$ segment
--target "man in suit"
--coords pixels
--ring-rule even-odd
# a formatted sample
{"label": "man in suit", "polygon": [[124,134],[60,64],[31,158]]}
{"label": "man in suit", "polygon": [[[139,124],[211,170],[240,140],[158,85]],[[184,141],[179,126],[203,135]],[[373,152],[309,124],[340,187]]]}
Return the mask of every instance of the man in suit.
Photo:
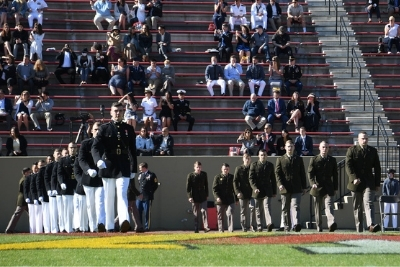
{"label": "man in suit", "polygon": [[195,233],[199,233],[199,227],[201,224],[201,217],[202,219],[205,233],[211,230],[208,226],[207,209],[208,187],[207,173],[202,170],[202,166],[201,162],[197,161],[194,164],[194,172],[188,174],[186,184],[186,189],[188,200],[192,205],[192,209],[194,217],[194,223]]}
{"label": "man in suit", "polygon": [[270,0],[270,1],[266,6],[267,12],[268,22],[271,27],[273,31],[277,31],[277,28],[279,28],[281,23],[281,14],[282,12],[279,3],[274,0]]}
{"label": "man in suit", "polygon": [[154,143],[154,154],[157,156],[173,156],[174,154],[173,150],[174,144],[174,140],[172,136],[170,135],[168,127],[164,127],[161,132],[162,132],[160,135],[155,138]]}
{"label": "man in suit", "polygon": [[146,71],[144,67],[140,65],[140,61],[138,57],[134,57],[133,60],[132,66],[129,66],[130,75],[129,76],[128,86],[129,92],[134,92],[134,88],[136,87],[140,87],[141,91],[140,90],[140,94],[144,92],[144,88],[148,86],[148,84],[146,80],[146,75],[145,73]]}
{"label": "man in suit", "polygon": [[275,156],[277,152],[276,153],[275,144],[276,136],[272,131],[272,125],[268,123],[264,125],[264,133],[258,134],[257,137],[257,145],[259,145],[259,150],[264,149],[267,153],[268,156]]}
{"label": "man in suit", "polygon": [[363,205],[364,207],[365,215],[369,232],[377,232],[381,230],[381,226],[379,224],[375,224],[375,213],[374,202],[376,191],[379,190],[381,179],[381,167],[377,149],[368,145],[368,136],[366,132],[360,132],[358,135],[358,144],[348,148],[346,155],[346,172],[349,178],[347,187],[351,192],[353,199],[353,206],[356,230],[358,232],[363,232]]}
{"label": "man in suit", "polygon": [[70,77],[70,84],[74,84],[75,82],[75,76],[76,72],[75,65],[75,60],[77,60],[77,57],[73,50],[72,50],[68,44],[65,44],[61,51],[57,56],[56,58],[59,62],[58,66],[55,71],[54,73],[56,77],[60,84],[65,84],[65,83],[62,78],[61,75],[66,73],[71,76]]}
{"label": "man in suit", "polygon": [[61,150],[57,148],[58,149],[55,149],[52,156],[51,155],[51,160],[46,166],[45,172],[44,175],[45,184],[48,196],[49,196],[49,204],[50,226],[50,232],[52,233],[56,233],[59,231],[58,222],[58,215],[57,202],[56,198],[57,192],[56,190],[52,191],[52,178],[53,170],[57,164],[56,164],[59,160],[61,157]]}
{"label": "man in suit", "polygon": [[296,154],[299,156],[313,156],[313,140],[311,136],[306,135],[306,132],[305,127],[300,127],[300,135],[296,137],[295,142],[295,146]]}
{"label": "man in suit", "polygon": [[302,90],[303,85],[300,79],[302,76],[301,66],[297,65],[296,66],[295,57],[291,56],[289,58],[289,64],[284,67],[283,74],[285,82],[285,86],[287,95],[289,96],[293,95],[291,93],[290,87],[293,86],[295,87],[297,92],[300,94]]}
{"label": "man in suit", "polygon": [[253,55],[252,60],[252,64],[249,65],[246,72],[246,78],[248,79],[248,83],[250,90],[251,95],[252,94],[256,92],[255,91],[254,87],[257,86],[259,87],[257,96],[262,96],[264,89],[266,85],[264,68],[260,65],[258,65],[258,57]]}
{"label": "man in suit", "polygon": [[[159,25],[158,28],[158,32],[156,36],[156,41],[158,49],[159,54],[163,56],[167,61],[168,57],[167,53],[169,53],[172,51],[171,48],[170,44],[171,44],[171,34],[165,31],[165,26],[163,25]],[[164,59],[161,60],[164,61]]]}
{"label": "man in suit", "polygon": [[114,102],[111,106],[111,122],[101,125],[97,135],[94,140],[91,151],[94,161],[99,169],[99,175],[102,179],[104,188],[105,199],[106,229],[110,232],[114,232],[114,220],[115,216],[114,212],[115,192],[117,190],[117,206],[120,223],[120,232],[127,232],[130,228],[127,193],[130,180],[135,177],[137,170],[136,143],[136,136],[132,126],[122,122],[124,111],[122,103]]}
{"label": "man in suit", "polygon": [[280,98],[280,91],[274,89],[273,94],[273,98],[268,101],[267,110],[268,108],[268,116],[267,121],[273,126],[275,120],[281,120],[282,124],[282,130],[286,129],[286,123],[288,120],[288,118],[286,114],[286,105],[284,100]]}
{"label": "man in suit", "polygon": [[157,24],[158,22],[161,18],[163,14],[162,13],[162,6],[163,6],[160,0],[152,0],[148,2],[145,8],[148,12],[146,20],[146,24],[153,30],[157,28]]}
{"label": "man in suit", "polygon": [[255,200],[255,208],[256,214],[257,228],[258,232],[262,232],[263,227],[262,224],[262,214],[264,213],[267,230],[269,233],[274,227],[271,217],[271,207],[272,197],[276,197],[277,191],[277,187],[273,164],[267,161],[267,153],[263,148],[258,151],[259,160],[251,164],[250,169],[249,175],[249,179],[252,190],[252,196]]}
{"label": "man in suit", "polygon": [[5,118],[7,123],[7,130],[9,131],[11,128],[12,117],[13,105],[11,99],[5,97],[4,91],[1,88],[0,90],[0,116],[1,118]]}
{"label": "man in suit", "polygon": [[177,91],[179,99],[174,101],[174,112],[173,123],[174,131],[177,131],[177,125],[180,120],[184,120],[188,122],[189,122],[188,131],[192,131],[192,130],[195,120],[191,115],[190,103],[189,101],[184,99],[185,97],[186,91],[182,89],[181,89]]}
{"label": "man in suit", "polygon": [[233,35],[229,30],[229,25],[225,22],[222,26],[222,30],[218,29],[214,29],[214,41],[218,41],[219,61],[222,62],[228,62],[232,52],[233,52],[233,48],[232,41]]}
{"label": "man in suit", "polygon": [[[289,139],[285,144],[286,154],[278,158],[276,164],[275,173],[278,187],[280,191],[282,204],[282,216],[285,218],[284,223],[284,227],[286,231],[290,231],[291,225],[293,224],[293,230],[297,232],[301,231],[300,212],[301,196],[305,193],[307,188],[306,177],[303,159],[294,154],[294,143]],[[291,220],[293,217],[293,222]]]}
{"label": "man in suit", "polygon": [[205,79],[207,84],[207,88],[211,96],[214,96],[213,86],[215,85],[219,85],[221,89],[221,96],[224,96],[225,94],[226,83],[224,79],[224,71],[220,64],[219,66],[217,63],[217,57],[212,55],[211,60],[211,64],[206,67],[205,72]]}
{"label": "man in suit", "polygon": [[311,187],[310,194],[313,196],[315,212],[315,218],[318,232],[322,232],[322,214],[323,202],[325,202],[325,213],[327,217],[329,232],[334,232],[337,228],[337,223],[335,222],[333,206],[333,197],[336,193],[338,189],[338,176],[336,159],[328,154],[329,148],[328,142],[322,141],[319,146],[320,154],[312,158],[309,164],[308,170],[309,180]]}

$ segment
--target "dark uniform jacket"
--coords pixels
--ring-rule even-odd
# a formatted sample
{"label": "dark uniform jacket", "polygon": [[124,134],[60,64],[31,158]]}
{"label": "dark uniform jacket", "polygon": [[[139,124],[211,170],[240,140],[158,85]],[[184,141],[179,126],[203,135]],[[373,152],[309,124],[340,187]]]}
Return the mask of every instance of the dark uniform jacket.
{"label": "dark uniform jacket", "polygon": [[288,155],[286,154],[277,159],[275,173],[277,181],[277,186],[283,185],[286,190],[282,190],[280,194],[291,193],[302,193],[302,190],[307,188],[306,177],[304,165],[303,160],[301,157],[294,155],[289,159]]}
{"label": "dark uniform jacket", "polygon": [[207,200],[209,194],[208,190],[208,186],[207,173],[203,171],[201,171],[199,175],[194,172],[188,174],[187,179],[186,187],[187,193],[188,198],[193,198],[193,202],[196,203],[201,203]]}
{"label": "dark uniform jacket", "polygon": [[139,81],[146,82],[145,68],[143,66],[139,65],[138,67],[133,66],[129,66],[130,76],[129,74],[129,79],[135,81]]}
{"label": "dark uniform jacket", "polygon": [[242,199],[250,199],[252,194],[252,189],[250,185],[249,178],[249,174],[250,166],[241,165],[236,167],[234,174],[233,184],[236,197],[240,192],[243,195],[239,198]]}
{"label": "dark uniform jacket", "polygon": [[27,203],[25,202],[24,191],[24,185],[26,177],[24,175],[19,181],[19,189],[17,199],[17,206],[24,207],[22,206],[27,206]]}
{"label": "dark uniform jacket", "polygon": [[32,176],[35,174],[31,173],[33,174],[28,175],[24,181],[23,191],[24,193],[24,198],[30,200],[30,203],[28,204],[33,204],[34,199],[31,193],[31,186]]}
{"label": "dark uniform jacket", "polygon": [[[234,178],[232,174],[222,175],[224,174],[219,174],[214,177],[213,186],[213,193],[215,200],[215,204],[218,205],[229,205],[235,202],[236,198],[234,193],[233,182],[233,178]],[[220,202],[217,201],[217,198],[220,198]]]}
{"label": "dark uniform jacket", "polygon": [[217,80],[220,78],[224,79],[224,71],[221,65],[214,65],[210,64],[212,65],[208,65],[205,70],[205,79],[206,81],[211,80]]}
{"label": "dark uniform jacket", "polygon": [[288,80],[298,80],[302,77],[302,73],[301,68],[300,66],[295,64],[296,65],[287,65],[284,67],[283,74],[285,81]]}
{"label": "dark uniform jacket", "polygon": [[261,65],[255,64],[250,64],[247,69],[246,74],[246,78],[249,79],[260,80],[264,80],[265,78],[265,74],[264,69]]}
{"label": "dark uniform jacket", "polygon": [[320,154],[312,158],[309,164],[308,170],[309,180],[310,185],[317,184],[317,189],[312,188],[309,193],[313,196],[324,196],[327,194],[331,196],[334,196],[334,191],[338,190],[338,180],[337,163],[335,158],[331,156],[327,155],[325,159],[322,158]]}
{"label": "dark uniform jacket", "polygon": [[218,46],[219,49],[220,47],[227,48],[233,48],[232,41],[233,35],[232,33],[228,31],[229,32],[223,32],[220,34],[214,34],[214,41],[219,41]]}
{"label": "dark uniform jacket", "polygon": [[[34,200],[38,200],[39,196],[37,189],[37,185],[36,187],[38,177],[38,173],[34,173],[36,174],[32,174],[30,184],[30,194],[32,198],[30,198],[32,205],[34,202]],[[41,204],[40,202],[37,203]]]}
{"label": "dark uniform jacket", "polygon": [[92,137],[91,139],[87,139],[83,141],[82,141],[78,155],[78,163],[79,167],[82,171],[81,179],[80,183],[85,186],[96,187],[102,187],[103,185],[102,180],[98,175],[94,177],[93,178],[89,176],[87,172],[89,169],[93,169],[99,172],[99,171],[96,164],[93,159],[91,151],[92,145],[94,140]]}
{"label": "dark uniform jacket", "polygon": [[[271,197],[277,194],[277,185],[274,171],[274,167],[272,163],[267,161],[263,164],[262,162],[259,161],[251,163],[250,167],[249,178],[250,184],[252,188],[252,197],[259,199],[267,197]],[[259,189],[259,193],[254,192],[255,189]]]}
{"label": "dark uniform jacket", "polygon": [[136,135],[132,126],[122,122],[115,122],[114,121],[101,125],[98,133],[93,142],[92,149],[92,153],[93,159],[96,164],[99,160],[103,160],[107,168],[99,170],[99,176],[107,178],[117,178],[118,174],[121,173],[123,177],[130,177],[130,173],[137,173],[136,141]]}
{"label": "dark uniform jacket", "polygon": [[57,169],[57,173],[58,181],[60,185],[64,183],[66,186],[66,190],[62,190],[61,193],[63,195],[74,195],[74,191],[76,187],[77,183],[73,168],[76,160],[77,160],[77,156],[66,156],[62,158],[61,158],[59,163],[58,164]]}
{"label": "dark uniform jacket", "polygon": [[45,180],[45,174],[46,166],[44,166],[40,168],[38,173],[36,177],[36,187],[38,198],[41,197],[43,197],[43,202],[49,202],[49,197],[47,193],[47,190]]}
{"label": "dark uniform jacket", "polygon": [[[379,157],[377,151],[374,147],[367,146],[364,153],[360,145],[356,145],[351,147],[347,150],[346,157],[346,172],[349,178],[347,188],[352,191],[363,192],[368,186],[371,190],[375,190],[375,188],[380,186],[381,178],[381,167]],[[353,181],[356,179],[361,179],[361,183],[354,185]],[[374,173],[373,175],[372,169],[374,169]]]}
{"label": "dark uniform jacket", "polygon": [[139,190],[140,192],[143,196],[142,200],[144,201],[153,200],[154,198],[154,192],[157,190],[158,186],[158,180],[155,173],[148,171],[145,173],[139,173],[138,178],[139,186]]}
{"label": "dark uniform jacket", "polygon": [[54,163],[51,176],[51,190],[55,190],[57,191],[57,195],[61,195],[61,189],[60,185],[58,181],[58,166],[59,162],[54,162]]}
{"label": "dark uniform jacket", "polygon": [[52,182],[51,179],[54,166],[55,161],[54,163],[54,161],[46,165],[44,173],[44,177],[45,189],[46,191],[50,191],[52,190],[51,183]]}
{"label": "dark uniform jacket", "polygon": [[181,116],[191,115],[190,103],[188,100],[184,100],[182,101],[178,99],[173,102],[174,106],[173,112],[174,110],[174,115],[176,116],[183,115]]}

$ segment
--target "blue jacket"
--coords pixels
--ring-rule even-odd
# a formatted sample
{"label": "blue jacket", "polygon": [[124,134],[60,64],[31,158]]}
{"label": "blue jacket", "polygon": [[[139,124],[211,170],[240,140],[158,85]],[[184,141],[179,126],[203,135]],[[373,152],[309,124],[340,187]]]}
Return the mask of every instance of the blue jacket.
{"label": "blue jacket", "polygon": [[399,191],[399,181],[396,179],[394,178],[390,179],[389,177],[385,179],[382,188],[382,195],[387,196],[389,196],[398,195]]}
{"label": "blue jacket", "polygon": [[252,117],[263,116],[265,113],[265,107],[261,100],[259,99],[257,99],[254,103],[249,100],[246,101],[243,107],[242,111],[243,115],[247,116],[247,115]]}

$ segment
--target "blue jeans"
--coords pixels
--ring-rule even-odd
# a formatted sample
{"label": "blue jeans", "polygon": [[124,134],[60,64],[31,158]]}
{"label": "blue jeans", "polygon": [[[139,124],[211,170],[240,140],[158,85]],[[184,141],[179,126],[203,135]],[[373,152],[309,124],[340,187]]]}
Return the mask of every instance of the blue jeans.
{"label": "blue jeans", "polygon": [[216,27],[216,29],[222,29],[222,25],[224,22],[225,21],[225,17],[223,16],[215,16],[214,14],[213,18],[213,22]]}
{"label": "blue jeans", "polygon": [[80,71],[81,79],[82,81],[87,82],[88,75],[90,74],[90,68],[81,67],[79,73]]}
{"label": "blue jeans", "polygon": [[[264,46],[261,52],[261,53],[265,54],[266,58],[266,60],[271,60],[269,50],[269,48],[267,44],[266,46]],[[258,48],[259,50],[260,46],[253,46],[255,47],[251,48],[251,55],[252,57],[257,55],[258,53]]]}
{"label": "blue jeans", "polygon": [[[145,230],[149,230],[149,216],[150,204],[150,200],[136,200],[136,205],[139,212],[139,216],[141,221],[143,225]],[[144,213],[145,220],[143,224],[142,216],[142,213],[144,212]]]}
{"label": "blue jeans", "polygon": [[286,91],[289,97],[290,95],[291,97],[291,92],[290,87],[292,86],[296,87],[296,90],[299,94],[302,90],[302,88],[303,86],[300,80],[298,80],[294,83],[292,83],[288,80],[286,81],[285,82]]}

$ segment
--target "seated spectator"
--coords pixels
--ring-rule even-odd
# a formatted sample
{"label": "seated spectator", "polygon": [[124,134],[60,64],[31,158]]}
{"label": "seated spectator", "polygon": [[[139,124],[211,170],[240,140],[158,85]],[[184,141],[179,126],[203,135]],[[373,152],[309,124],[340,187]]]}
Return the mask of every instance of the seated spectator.
{"label": "seated spectator", "polygon": [[224,78],[224,72],[221,66],[222,65],[217,65],[217,57],[212,55],[211,60],[211,64],[206,67],[205,72],[205,79],[207,83],[207,88],[211,96],[214,96],[214,92],[213,87],[215,85],[219,85],[221,88],[221,96],[225,96],[225,90],[226,84]]}
{"label": "seated spectator", "polygon": [[289,124],[294,123],[296,132],[299,132],[299,121],[302,117],[303,119],[305,107],[303,102],[300,98],[299,93],[295,91],[292,96],[287,105],[287,113],[288,113],[290,117],[286,124],[291,125]]}
{"label": "seated spectator", "polygon": [[118,26],[113,26],[112,31],[107,33],[107,45],[108,43],[107,55],[110,61],[112,62],[116,62],[121,55],[120,56],[121,46],[121,42],[122,40]]}
{"label": "seated spectator", "polygon": [[399,25],[395,23],[395,19],[392,15],[390,18],[389,16],[389,23],[385,26],[384,31],[385,39],[384,37],[384,42],[388,44],[388,54],[391,54],[392,46],[394,45],[396,46],[397,54],[399,54],[400,52],[400,45],[398,37],[399,29]]}
{"label": "seated spectator", "polygon": [[136,136],[136,155],[139,156],[152,156],[153,151],[154,147],[153,141],[145,127],[142,127],[140,131],[140,134]]}
{"label": "seated spectator", "polygon": [[241,32],[240,34],[237,30],[236,33],[236,37],[237,47],[236,49],[239,54],[240,62],[243,63],[250,63],[250,41],[251,37],[249,27],[246,25],[241,25]]}
{"label": "seated spectator", "polygon": [[130,13],[128,5],[125,1],[126,0],[117,0],[117,1],[114,5],[114,16],[116,20],[117,22],[118,20],[119,26],[118,24],[119,29],[125,30],[125,27],[128,15]]}
{"label": "seated spectator", "polygon": [[251,25],[253,30],[255,30],[257,25],[261,24],[265,32],[267,30],[268,20],[267,14],[267,10],[265,4],[262,3],[262,0],[257,0],[252,4],[251,9]]}
{"label": "seated spectator", "polygon": [[254,44],[253,45],[251,49],[251,56],[257,56],[257,54],[265,54],[265,62],[269,62],[271,58],[270,57],[268,42],[269,42],[269,38],[267,33],[263,31],[262,25],[258,25],[257,27],[256,25],[256,32],[251,36],[250,43]]}
{"label": "seated spectator", "polygon": [[171,91],[166,91],[164,96],[160,98],[159,107],[161,110],[159,114],[159,117],[161,121],[163,129],[165,127],[169,128],[171,124],[172,118],[172,111],[174,108],[173,100],[172,96]]}
{"label": "seated spectator", "polygon": [[102,45],[100,44],[96,44],[95,48],[96,52],[96,55],[94,61],[94,66],[92,74],[92,83],[103,82],[104,82],[108,83],[110,78],[110,73],[108,67],[108,56],[102,50]]}
{"label": "seated spectator", "polygon": [[283,67],[281,67],[279,58],[276,56],[275,55],[272,59],[272,64],[269,65],[269,84],[271,93],[270,94],[272,95],[273,88],[276,87],[280,89],[280,91],[282,91],[283,85]]}
{"label": "seated spectator", "polygon": [[258,129],[262,129],[262,128],[266,122],[266,118],[264,117],[265,111],[265,107],[261,100],[257,98],[257,97],[254,93],[250,95],[250,100],[247,100],[244,105],[242,109],[242,112],[245,117],[245,119],[246,123],[250,126],[252,131],[254,131]]}
{"label": "seated spectator", "polygon": [[244,91],[245,83],[241,80],[240,76],[243,72],[242,70],[242,66],[238,63],[236,63],[236,57],[237,56],[233,55],[230,58],[230,63],[225,66],[224,70],[224,74],[225,78],[227,81],[229,92],[230,92],[230,96],[233,96],[233,90],[234,86],[238,86],[239,88],[239,95],[242,96]]}
{"label": "seated spectator", "polygon": [[168,53],[172,52],[171,45],[171,34],[165,31],[165,27],[164,25],[160,25],[159,27],[158,25],[158,32],[156,36],[157,49],[158,49],[159,54],[163,56],[163,59],[167,60],[168,58],[167,52]]}
{"label": "seated spectator", "polygon": [[229,62],[229,60],[230,56],[233,51],[232,40],[233,34],[229,31],[229,27],[227,23],[222,24],[222,30],[218,29],[214,29],[214,41],[218,41],[219,61],[222,62]]}
{"label": "seated spectator", "polygon": [[234,0],[235,3],[231,5],[230,10],[230,14],[229,23],[232,31],[234,31],[234,27],[235,25],[239,25],[248,24],[245,16],[246,14],[246,8],[242,3],[241,5],[241,0]]}
{"label": "seated spectator", "polygon": [[256,147],[257,141],[254,135],[253,134],[251,129],[246,128],[244,132],[241,134],[240,135],[237,140],[237,143],[241,143],[242,145],[240,149],[240,155],[246,154],[253,155],[254,155],[254,151]]}
{"label": "seated spectator", "polygon": [[35,23],[34,27],[31,33],[30,32],[29,40],[31,41],[30,52],[30,57],[31,61],[35,61],[38,59],[42,59],[42,52],[43,44],[42,42],[45,35],[45,33],[43,32],[41,24],[39,24]]}
{"label": "seated spectator", "polygon": [[29,86],[29,92],[33,92],[33,88],[34,84],[33,81],[34,73],[33,66],[29,59],[29,55],[25,55],[23,61],[17,65],[16,71],[17,77],[17,82],[19,91],[23,92],[23,86],[26,84],[30,85]]}
{"label": "seated spectator", "polygon": [[130,125],[135,129],[136,127],[137,122],[138,118],[137,113],[138,106],[137,102],[134,97],[134,95],[132,92],[128,92],[130,93],[124,95],[118,102],[127,104],[126,105],[125,108],[124,119],[126,123]]}
{"label": "seated spectator", "polygon": [[168,91],[172,92],[172,88],[175,82],[175,71],[174,67],[170,64],[170,60],[165,60],[163,69],[161,70],[161,74],[163,83],[162,90],[161,88],[160,92]]}
{"label": "seated spectator", "polygon": [[280,54],[286,54],[290,56],[292,56],[292,49],[290,46],[290,37],[286,32],[284,26],[280,26],[279,28],[273,36],[272,38],[272,42],[274,46],[274,51],[276,56],[280,57]]}
{"label": "seated spectator", "polygon": [[158,106],[156,100],[152,95],[152,90],[148,89],[146,89],[144,93],[145,93],[145,97],[142,99],[141,106],[143,109],[143,116],[144,128],[147,129],[153,130],[154,121],[156,120],[156,109]]}
{"label": "seated spectator", "polygon": [[138,41],[139,47],[137,47],[140,53],[143,62],[149,61],[149,56],[152,51],[152,42],[153,38],[151,32],[150,34],[150,29],[148,25],[146,25],[146,24],[142,26],[142,29],[138,37]]}
{"label": "seated spectator", "polygon": [[155,138],[154,142],[155,146],[154,153],[155,156],[173,156],[174,154],[173,150],[174,144],[174,140],[172,136],[170,135],[168,127],[163,127],[162,129],[162,133],[156,137]]}
{"label": "seated spectator", "polygon": [[372,13],[375,12],[379,23],[382,23],[379,6],[379,0],[367,0],[367,3],[366,10],[368,14],[368,23],[372,22]]}
{"label": "seated spectator", "polygon": [[151,59],[149,68],[148,66],[146,70],[146,75],[148,86],[149,89],[152,90],[152,94],[155,95],[158,88],[159,89],[161,87],[162,81],[161,73],[161,69],[158,65],[157,67],[157,63],[156,59]]}
{"label": "seated spectator", "polygon": [[286,154],[286,150],[285,147],[286,141],[291,140],[293,139],[289,136],[289,132],[285,129],[283,131],[282,129],[281,135],[282,136],[277,139],[277,144],[276,146],[277,150],[277,154],[278,156],[282,156]]}
{"label": "seated spectator", "polygon": [[400,7],[399,9],[400,1],[396,0],[388,0],[388,6],[387,10],[389,17],[394,15],[395,13],[399,13]]}
{"label": "seated spectator", "polygon": [[257,86],[259,87],[257,96],[262,96],[266,84],[264,80],[265,76],[264,72],[264,68],[260,65],[258,65],[258,57],[254,56],[252,58],[252,64],[249,65],[246,72],[246,77],[248,80],[251,95],[255,93],[254,87]]}
{"label": "seated spectator", "polygon": [[[3,43],[4,55],[6,56],[11,55],[9,56],[13,56],[13,52],[11,50],[11,46],[12,34],[9,26],[8,23],[4,23],[3,28],[4,29],[0,32],[0,36]],[[1,6],[0,8],[0,13],[1,11]]]}
{"label": "seated spectator", "polygon": [[307,96],[307,105],[305,111],[303,122],[304,122],[304,126],[307,131],[315,132],[318,131],[319,124],[321,117],[321,115],[319,109],[319,102],[316,98],[315,94],[311,93]]}
{"label": "seated spectator", "polygon": [[214,10],[213,21],[216,30],[221,30],[227,14],[227,9],[228,3],[223,0],[216,0],[215,4],[214,5]]}
{"label": "seated spectator", "polygon": [[77,57],[73,50],[72,50],[68,44],[65,44],[61,51],[57,56],[56,58],[59,62],[58,66],[56,69],[54,73],[56,77],[60,84],[65,84],[61,76],[62,74],[66,74],[70,75],[70,84],[74,84],[75,82],[76,69],[75,68],[75,61]]}
{"label": "seated spectator", "polygon": [[88,77],[89,75],[93,70],[93,61],[91,55],[88,55],[88,50],[89,49],[85,48],[82,50],[82,54],[78,56],[77,61],[78,72],[81,76],[81,81],[80,85],[87,84]]}
{"label": "seated spectator", "polygon": [[18,23],[16,26],[17,30],[13,32],[13,39],[12,37],[14,44],[13,49],[13,53],[14,59],[17,59],[18,54],[18,50],[22,47],[24,52],[24,56],[25,54],[29,54],[29,43],[28,45],[29,36],[28,31],[24,30],[22,24]]}
{"label": "seated spectator", "polygon": [[301,127],[300,130],[300,134],[295,140],[295,150],[297,155],[300,156],[313,156],[313,140],[311,136],[306,135],[306,129],[303,127]]}
{"label": "seated spectator", "polygon": [[13,109],[13,105],[11,99],[5,97],[4,91],[1,88],[0,91],[0,116],[1,118],[6,120],[7,124],[7,130],[10,130],[11,128],[12,114]]}
{"label": "seated spectator", "polygon": [[146,10],[148,11],[146,19],[146,23],[150,28],[154,30],[157,29],[157,24],[158,22],[161,18],[163,14],[162,13],[162,4],[160,0],[151,0],[146,6]]}
{"label": "seated spectator", "polygon": [[129,61],[136,57],[138,52],[137,49],[137,48],[139,45],[135,30],[134,28],[130,27],[129,26],[128,31],[124,37],[123,44],[123,51],[125,56]]}
{"label": "seated spectator", "polygon": [[108,30],[111,30],[115,23],[115,20],[110,11],[112,7],[111,2],[112,1],[106,0],[97,0],[95,3],[91,0],[90,1],[90,5],[92,10],[96,11],[96,13],[94,19],[94,23],[98,29],[99,30],[103,30],[101,23],[104,19],[105,20],[109,23]]}
{"label": "seated spectator", "polygon": [[7,156],[27,156],[27,145],[28,145],[27,141],[24,136],[20,134],[20,132],[16,127],[12,127],[10,131],[10,138],[9,136],[6,142]]}
{"label": "seated spectator", "polygon": [[[9,13],[14,16],[16,25],[17,27],[20,23],[20,19],[22,18],[26,18],[26,13],[28,10],[28,6],[26,1],[24,0],[13,0],[11,4],[11,7]],[[27,54],[26,52],[25,54]]]}
{"label": "seated spectator", "polygon": [[277,31],[277,30],[281,25],[281,14],[282,12],[279,3],[274,0],[270,0],[266,7],[267,11],[268,22],[273,31]]}
{"label": "seated spectator", "polygon": [[276,156],[275,142],[276,138],[276,137],[274,133],[272,133],[272,125],[268,123],[264,125],[264,132],[260,134],[257,135],[257,144],[259,147],[257,154],[261,149],[265,150],[268,156]]}
{"label": "seated spectator", "polygon": [[28,132],[29,128],[29,123],[28,119],[31,113],[32,105],[33,107],[33,102],[28,91],[23,91],[20,96],[15,96],[14,106],[15,112],[15,120],[17,120],[18,132],[19,130],[20,132],[22,123],[24,123],[25,127]]}
{"label": "seated spectator", "polygon": [[129,21],[130,25],[132,25],[137,22],[144,23],[145,23],[146,15],[146,6],[143,2],[145,1],[143,0],[135,0],[131,10],[130,11],[131,18]]}
{"label": "seated spectator", "polygon": [[43,91],[38,98],[37,103],[36,101],[35,108],[36,110],[30,114],[30,118],[31,118],[34,124],[34,131],[41,131],[41,129],[40,125],[38,121],[38,118],[45,118],[47,127],[47,131],[52,131],[51,122],[51,118],[52,116],[51,111],[54,105],[54,104],[53,100],[49,97],[49,93],[47,91]]}
{"label": "seated spectator", "polygon": [[34,74],[33,81],[37,89],[39,94],[46,91],[46,87],[49,83],[49,79],[50,75],[48,69],[44,63],[41,59],[38,59],[35,64],[33,68],[34,70]]}
{"label": "seated spectator", "polygon": [[285,87],[287,95],[290,96],[291,92],[290,87],[292,86],[296,87],[296,92],[301,93],[303,85],[300,79],[302,77],[302,73],[300,65],[296,65],[295,59],[292,55],[289,59],[289,64],[284,67],[283,74],[285,82]]}
{"label": "seated spectator", "polygon": [[292,24],[302,24],[303,30],[303,32],[306,32],[306,23],[305,19],[303,15],[303,7],[298,2],[298,0],[292,0],[292,2],[293,3],[289,4],[287,11],[287,31],[290,32],[290,28]]}
{"label": "seated spectator", "polygon": [[29,0],[27,1],[28,11],[29,12],[28,18],[29,28],[33,28],[33,23],[34,19],[37,19],[37,23],[43,25],[43,9],[47,8],[48,7],[45,1],[43,0]]}
{"label": "seated spectator", "polygon": [[282,130],[287,128],[286,127],[286,123],[288,120],[288,118],[286,114],[286,106],[284,100],[280,98],[280,91],[274,91],[273,94],[273,98],[268,101],[268,107],[267,105],[268,112],[268,116],[267,121],[273,126],[275,120],[281,120],[282,124]]}
{"label": "seated spectator", "polygon": [[130,74],[128,65],[126,64],[126,60],[122,58],[117,59],[118,65],[114,67],[115,68],[111,70],[111,78],[108,85],[111,92],[111,95],[115,96],[117,91],[121,97],[122,95],[123,97],[125,88],[127,86],[127,82]]}
{"label": "seated spectator", "polygon": [[146,71],[144,67],[140,65],[140,61],[138,57],[133,58],[133,65],[129,66],[130,76],[129,74],[128,88],[129,92],[135,93],[134,92],[134,88],[136,87],[140,87],[141,91],[140,92],[141,94],[144,90],[144,88],[148,86],[148,84],[146,80],[146,75],[145,73]]}
{"label": "seated spectator", "polygon": [[195,120],[191,115],[190,103],[189,101],[184,99],[185,97],[186,91],[181,89],[177,91],[179,99],[174,101],[173,106],[174,104],[174,115],[173,122],[174,130],[177,131],[177,125],[180,120],[184,120],[188,122],[189,122],[188,131],[192,131],[192,130]]}
{"label": "seated spectator", "polygon": [[2,57],[7,61],[0,65],[0,78],[1,76],[0,83],[2,85],[7,85],[8,90],[8,94],[11,95],[13,91],[13,86],[16,84],[17,80],[16,68],[14,64],[14,58],[11,56],[5,56],[7,57]]}

